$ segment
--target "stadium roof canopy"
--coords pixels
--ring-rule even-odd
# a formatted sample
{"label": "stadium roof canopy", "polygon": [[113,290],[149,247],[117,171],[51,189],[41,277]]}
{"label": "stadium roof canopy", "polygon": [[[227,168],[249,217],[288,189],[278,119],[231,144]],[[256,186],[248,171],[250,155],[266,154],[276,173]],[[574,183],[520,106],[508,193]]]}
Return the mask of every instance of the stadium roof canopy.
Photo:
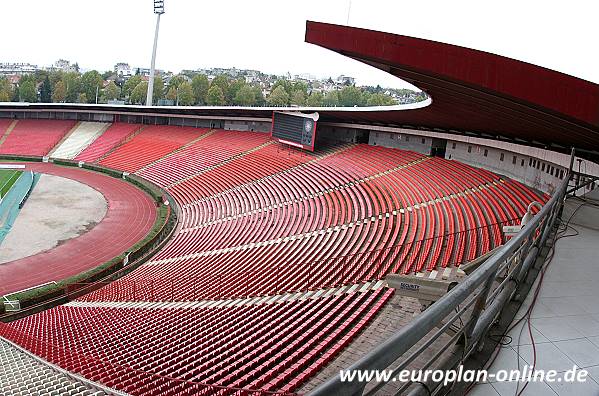
{"label": "stadium roof canopy", "polygon": [[443,43],[358,28],[307,21],[305,41],[320,46],[388,72],[426,91],[432,99],[414,104],[393,106],[344,108],[270,107],[199,107],[108,105],[0,103],[0,111],[49,111],[104,112],[135,115],[270,120],[273,110],[320,112],[320,123],[360,124],[421,129],[510,141],[568,152],[570,147],[586,150],[594,158],[599,158],[599,85],[561,73],[527,63],[488,53]]}
{"label": "stadium roof canopy", "polygon": [[[428,93],[433,100],[430,106],[416,110],[368,113],[369,121],[373,123],[408,125],[459,132],[474,132],[490,137],[539,143],[556,149],[574,146],[599,152],[599,85],[561,73],[527,63],[484,52],[442,43],[399,35],[351,27],[307,21],[305,41],[331,50],[386,71],[418,87]],[[321,120],[339,119],[339,115],[333,113],[321,115]]]}

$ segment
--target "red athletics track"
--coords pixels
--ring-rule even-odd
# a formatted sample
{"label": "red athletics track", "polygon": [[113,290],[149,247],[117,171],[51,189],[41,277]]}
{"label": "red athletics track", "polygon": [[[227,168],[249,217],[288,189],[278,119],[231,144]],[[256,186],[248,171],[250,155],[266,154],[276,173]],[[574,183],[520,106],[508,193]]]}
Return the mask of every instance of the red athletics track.
{"label": "red athletics track", "polygon": [[47,163],[25,163],[27,169],[42,173],[65,177],[85,184],[101,192],[108,203],[105,217],[94,228],[82,235],[69,240],[50,250],[0,265],[0,295],[2,295],[55,280],[57,281],[95,267],[117,256],[145,237],[151,229],[156,219],[156,205],[150,196],[125,181],[98,173],[78,168],[62,167]]}

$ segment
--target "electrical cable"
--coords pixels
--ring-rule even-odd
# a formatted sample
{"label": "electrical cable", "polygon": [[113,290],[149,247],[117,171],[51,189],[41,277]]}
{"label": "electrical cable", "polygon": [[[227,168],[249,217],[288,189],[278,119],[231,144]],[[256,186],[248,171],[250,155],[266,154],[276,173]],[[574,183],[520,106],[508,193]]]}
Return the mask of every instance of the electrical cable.
{"label": "electrical cable", "polygon": [[[585,205],[599,207],[599,200],[584,197],[585,199],[577,198],[583,201],[573,212],[565,224],[558,218],[558,228],[553,238],[553,242],[541,269],[540,273],[540,277],[534,292],[533,299],[524,315],[511,324],[501,335],[489,335],[488,338],[497,342],[497,345],[490,360],[485,364],[484,369],[488,369],[495,361],[502,347],[510,345],[513,340],[511,336],[506,334],[512,330],[521,322],[526,319],[527,326],[533,349],[533,361],[532,370],[534,370],[537,358],[536,351],[530,318],[540,290],[543,281],[544,275],[555,254],[555,243],[561,239],[579,235],[579,231],[569,224],[572,219],[579,209]],[[524,326],[522,326],[519,333],[517,349],[518,370],[520,357],[519,355],[520,339]],[[522,389],[518,390],[519,385],[517,385],[516,392],[516,396],[521,396],[528,383],[526,383]],[[470,384],[464,394],[468,394],[477,383],[476,381]],[[571,228],[574,232],[573,234],[564,234]],[[507,337],[509,341],[502,341]],[[495,339],[499,336],[499,340]]]}

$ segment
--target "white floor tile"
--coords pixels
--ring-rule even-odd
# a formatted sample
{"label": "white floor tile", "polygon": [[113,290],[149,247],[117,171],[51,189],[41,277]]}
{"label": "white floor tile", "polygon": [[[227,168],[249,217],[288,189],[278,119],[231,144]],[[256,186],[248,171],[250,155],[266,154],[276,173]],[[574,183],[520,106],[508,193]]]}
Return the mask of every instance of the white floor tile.
{"label": "white floor tile", "polygon": [[572,326],[565,320],[562,318],[557,317],[553,318],[536,318],[531,320],[533,326],[550,341],[558,341],[585,337],[582,333]]}
{"label": "white floor tile", "polygon": [[[516,369],[518,365],[518,355],[512,348],[508,346],[501,349],[497,357],[494,362],[488,370],[488,374],[495,374],[501,370],[509,370]],[[525,360],[521,357],[519,357],[521,367],[527,364]]]}
{"label": "white floor tile", "polygon": [[[528,327],[526,321],[522,321],[507,334],[511,337],[511,341],[510,345],[513,347],[517,345],[527,345],[532,343],[529,333]],[[535,343],[551,342],[533,326],[531,326],[532,334]]]}
{"label": "white floor tile", "polygon": [[[580,315],[565,317],[564,320],[566,320],[569,325],[573,327],[586,337],[590,337],[599,336],[599,321],[590,314]],[[599,316],[598,314],[594,316]]]}
{"label": "white floor tile", "polygon": [[572,340],[556,342],[554,344],[557,348],[565,354],[580,367],[585,367],[599,365],[599,348],[587,339],[578,339],[576,340]]}
{"label": "white floor tile", "polygon": [[599,365],[596,366],[588,367],[584,368],[586,369],[589,375],[589,376],[595,380],[595,382],[599,383]]}
{"label": "white floor tile", "polygon": [[478,384],[467,394],[470,396],[497,396],[499,395],[490,383],[484,383],[482,384]]}
{"label": "white floor tile", "polygon": [[599,337],[588,337],[588,338],[594,345],[599,346]]}
{"label": "white floor tile", "polygon": [[599,396],[599,385],[592,378],[588,378],[585,382],[555,382],[547,384],[560,396]]}
{"label": "white floor tile", "polygon": [[[521,395],[524,396],[544,396],[557,395],[548,385],[543,382],[529,382],[524,390]],[[503,382],[495,382],[492,384],[495,390],[502,396],[515,396],[517,387],[518,387],[518,393],[523,389],[525,382],[509,382],[505,381]]]}
{"label": "white floor tile", "polygon": [[[572,360],[564,353],[554,345],[551,343],[544,343],[542,344],[535,345],[536,353],[536,362],[535,369],[548,370],[555,370],[559,372],[565,371],[572,368],[576,363]],[[519,347],[519,355],[525,360],[529,366],[533,366],[534,357],[532,345],[523,345]]]}
{"label": "white floor tile", "polygon": [[543,298],[539,298],[537,304],[540,303],[550,310],[553,314],[552,316],[578,315],[588,313],[577,303],[581,300],[575,297],[547,297]]}

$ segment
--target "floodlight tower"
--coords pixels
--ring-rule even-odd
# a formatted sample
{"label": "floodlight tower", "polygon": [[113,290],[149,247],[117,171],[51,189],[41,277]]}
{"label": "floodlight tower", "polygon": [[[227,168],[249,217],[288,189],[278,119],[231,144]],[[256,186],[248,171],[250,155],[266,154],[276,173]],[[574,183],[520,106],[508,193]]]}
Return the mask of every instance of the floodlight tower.
{"label": "floodlight tower", "polygon": [[157,45],[159,30],[160,19],[161,15],[165,13],[164,6],[164,0],[154,0],[154,14],[157,15],[155,32],[151,62],[150,72],[148,84],[148,88],[146,101],[146,105],[152,106],[153,94],[154,79],[155,73],[155,61],[156,57]]}

